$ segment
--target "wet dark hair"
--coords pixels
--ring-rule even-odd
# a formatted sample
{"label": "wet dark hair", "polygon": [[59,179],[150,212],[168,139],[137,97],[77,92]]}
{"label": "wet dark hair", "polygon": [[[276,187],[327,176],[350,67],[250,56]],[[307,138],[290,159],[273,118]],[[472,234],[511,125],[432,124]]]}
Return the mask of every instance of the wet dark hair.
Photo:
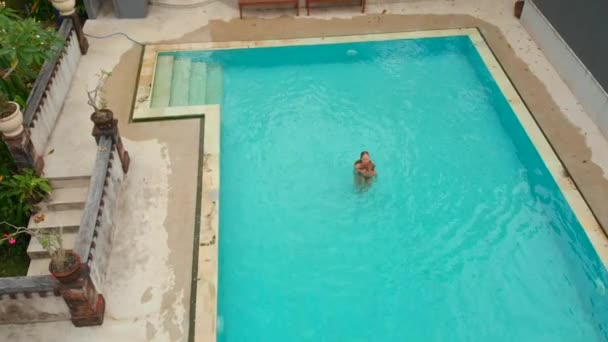
{"label": "wet dark hair", "polygon": [[355,165],[361,163],[362,161],[362,159],[364,155],[368,155],[369,157],[369,152],[367,151],[362,151],[360,154],[360,159],[355,162]]}

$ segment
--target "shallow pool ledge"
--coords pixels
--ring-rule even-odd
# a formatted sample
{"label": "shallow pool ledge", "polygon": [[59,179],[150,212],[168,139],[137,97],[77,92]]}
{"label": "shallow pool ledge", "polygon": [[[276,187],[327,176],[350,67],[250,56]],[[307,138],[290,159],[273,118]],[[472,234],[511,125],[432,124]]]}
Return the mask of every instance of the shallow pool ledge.
{"label": "shallow pool ledge", "polygon": [[202,189],[200,201],[201,205],[200,212],[200,233],[198,237],[198,254],[196,286],[195,308],[195,320],[189,324],[194,324],[194,336],[196,341],[216,341],[217,315],[218,259],[219,225],[220,147],[220,112],[219,105],[213,106],[205,106],[203,140],[203,155],[198,157],[202,159],[200,171]]}

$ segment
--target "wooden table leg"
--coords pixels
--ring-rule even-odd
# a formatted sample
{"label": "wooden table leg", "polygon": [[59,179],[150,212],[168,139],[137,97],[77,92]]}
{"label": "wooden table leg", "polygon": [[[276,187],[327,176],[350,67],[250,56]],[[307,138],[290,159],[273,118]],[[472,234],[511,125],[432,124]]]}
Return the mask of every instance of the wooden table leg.
{"label": "wooden table leg", "polygon": [[306,2],[307,16],[311,15],[310,14],[309,5],[309,0],[306,0]]}
{"label": "wooden table leg", "polygon": [[243,5],[239,4],[240,18],[241,19],[243,19],[243,15],[242,6]]}
{"label": "wooden table leg", "polygon": [[299,0],[296,0],[295,6],[296,8],[296,15],[299,16]]}
{"label": "wooden table leg", "polygon": [[361,13],[365,13],[366,0],[361,0],[362,6],[361,4],[362,8]]}

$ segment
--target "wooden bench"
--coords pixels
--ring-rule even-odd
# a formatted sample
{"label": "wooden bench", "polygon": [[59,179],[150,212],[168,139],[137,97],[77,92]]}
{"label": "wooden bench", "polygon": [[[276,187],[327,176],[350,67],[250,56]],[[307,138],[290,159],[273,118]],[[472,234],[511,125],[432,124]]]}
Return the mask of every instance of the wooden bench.
{"label": "wooden bench", "polygon": [[[310,15],[310,4],[319,3],[348,3],[352,1],[353,0],[306,0],[306,3],[307,15]],[[366,0],[359,0],[359,4],[361,7],[361,13],[365,13],[365,10]]]}
{"label": "wooden bench", "polygon": [[250,6],[275,5],[294,4],[296,11],[296,15],[299,15],[299,0],[239,0],[239,4],[240,18],[243,19],[243,7]]}

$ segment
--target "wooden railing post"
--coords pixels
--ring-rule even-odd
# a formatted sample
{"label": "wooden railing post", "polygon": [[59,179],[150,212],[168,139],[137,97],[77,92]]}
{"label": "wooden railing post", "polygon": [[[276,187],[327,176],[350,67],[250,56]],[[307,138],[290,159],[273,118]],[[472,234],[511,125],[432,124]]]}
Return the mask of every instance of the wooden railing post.
{"label": "wooden railing post", "polygon": [[44,165],[44,161],[42,157],[36,153],[35,148],[30,137],[29,129],[24,128],[21,133],[11,137],[2,135],[2,139],[6,144],[10,153],[12,156],[18,169],[21,170],[28,168],[33,169],[37,175],[41,175]]}
{"label": "wooden railing post", "polygon": [[124,174],[128,172],[130,161],[129,153],[125,149],[118,128],[118,120],[113,118],[113,111],[106,109],[102,109],[90,115],[94,125],[92,134],[99,144],[99,138],[103,135],[111,137],[113,142],[116,146]]}
{"label": "wooden railing post", "polygon": [[79,17],[78,13],[74,12],[68,17],[72,20],[73,24],[78,40],[80,50],[82,55],[86,55],[87,52],[89,47],[88,41],[83,31],[83,27]]}
{"label": "wooden railing post", "polygon": [[88,42],[84,34],[82,24],[79,16],[76,10],[75,3],[74,1],[66,1],[63,0],[59,1],[53,1],[52,4],[55,9],[59,12],[62,18],[68,18],[71,20],[77,36],[81,54],[86,55],[88,48]]}

